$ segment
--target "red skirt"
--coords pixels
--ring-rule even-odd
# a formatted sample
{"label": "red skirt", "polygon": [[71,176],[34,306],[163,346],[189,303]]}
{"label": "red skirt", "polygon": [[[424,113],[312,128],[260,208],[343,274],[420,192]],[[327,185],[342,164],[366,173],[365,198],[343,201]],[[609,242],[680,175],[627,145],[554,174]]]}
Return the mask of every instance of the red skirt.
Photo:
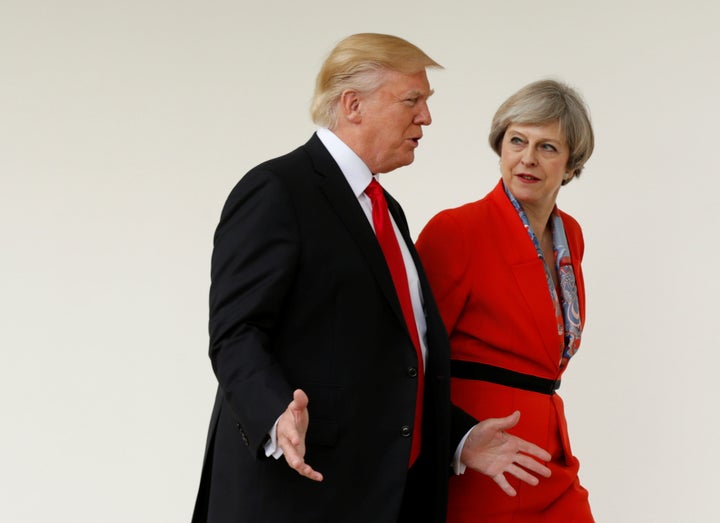
{"label": "red skirt", "polygon": [[453,402],[480,420],[507,416],[517,409],[521,412],[520,423],[508,432],[542,447],[552,455],[551,462],[545,464],[553,471],[550,478],[540,478],[539,486],[531,486],[506,473],[506,478],[517,491],[517,495],[513,497],[507,496],[490,477],[469,469],[464,474],[451,477],[449,487],[448,523],[499,523],[503,522],[522,523],[594,523],[589,504],[587,490],[581,486],[578,478],[579,462],[571,453],[562,399],[557,394],[552,396],[503,386],[486,382],[452,378],[452,394]]}

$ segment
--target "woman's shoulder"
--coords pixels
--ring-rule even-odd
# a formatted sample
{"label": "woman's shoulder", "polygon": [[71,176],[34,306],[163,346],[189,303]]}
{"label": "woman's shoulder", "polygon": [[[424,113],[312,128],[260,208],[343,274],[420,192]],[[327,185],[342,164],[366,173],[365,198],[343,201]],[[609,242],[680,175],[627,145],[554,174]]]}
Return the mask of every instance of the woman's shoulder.
{"label": "woman's shoulder", "polygon": [[567,233],[578,234],[582,235],[582,229],[579,223],[573,216],[562,210],[558,208],[558,212],[563,222],[563,225]]}
{"label": "woman's shoulder", "polygon": [[465,203],[455,207],[445,209],[439,212],[430,220],[429,224],[433,223],[440,224],[451,227],[464,227],[470,224],[474,223],[493,212],[495,196],[495,189],[480,199]]}
{"label": "woman's shoulder", "polygon": [[418,239],[421,242],[431,237],[442,238],[445,243],[454,238],[459,239],[474,234],[478,224],[483,222],[483,215],[487,206],[483,199],[477,201],[466,203],[456,207],[445,209],[437,213],[430,219],[421,232]]}

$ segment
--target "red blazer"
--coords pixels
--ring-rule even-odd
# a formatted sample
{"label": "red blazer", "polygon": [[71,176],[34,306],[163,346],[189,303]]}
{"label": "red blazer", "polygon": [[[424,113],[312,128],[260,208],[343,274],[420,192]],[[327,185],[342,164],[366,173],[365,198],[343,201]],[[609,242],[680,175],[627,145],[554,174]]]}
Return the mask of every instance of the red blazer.
{"label": "red blazer", "polygon": [[[553,304],[549,293],[543,265],[517,213],[506,195],[501,181],[484,199],[442,212],[430,221],[420,235],[416,244],[451,343],[451,359],[484,363],[553,380],[558,379],[564,370],[560,367],[563,338],[557,331]],[[576,481],[577,463],[570,450],[562,401],[559,397],[521,390],[485,382],[452,378],[451,389],[453,402],[478,419],[507,416],[515,410],[521,410],[521,421],[511,432],[541,446],[553,454],[553,461],[565,471],[553,470],[552,480],[541,480],[541,486],[551,486],[556,479],[566,483],[556,488],[566,488],[569,482]],[[570,251],[577,286],[582,323],[585,318],[584,282],[580,263],[585,249],[580,226],[571,216],[561,212]],[[488,487],[491,504],[506,497],[492,485]],[[542,490],[536,490],[538,496],[555,496]],[[479,491],[467,493],[477,501]],[[454,487],[451,482],[451,513]]]}

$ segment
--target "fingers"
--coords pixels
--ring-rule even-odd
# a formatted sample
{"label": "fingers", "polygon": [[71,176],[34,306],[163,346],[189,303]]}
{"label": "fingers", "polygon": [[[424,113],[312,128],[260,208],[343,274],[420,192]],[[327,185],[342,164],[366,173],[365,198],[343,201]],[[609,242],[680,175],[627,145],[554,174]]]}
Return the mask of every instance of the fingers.
{"label": "fingers", "polygon": [[525,469],[529,470],[534,473],[543,477],[547,478],[551,476],[551,470],[546,466],[531,457],[522,454],[518,454],[515,460],[516,463]]}
{"label": "fingers", "polygon": [[521,481],[522,481],[532,486],[535,486],[539,484],[539,479],[535,476],[531,474],[523,468],[514,464],[508,466],[506,470],[509,474],[511,474]]}
{"label": "fingers", "polygon": [[503,473],[500,473],[493,477],[493,479],[503,491],[506,495],[513,497],[517,495],[516,491],[510,484],[505,477]]}
{"label": "fingers", "polygon": [[310,479],[314,481],[319,481],[317,482],[323,481],[323,475],[319,472],[315,471],[311,466],[303,462],[301,466],[297,467],[292,467],[301,475]]}
{"label": "fingers", "polygon": [[551,454],[545,450],[538,446],[523,439],[517,438],[519,450],[524,453],[533,456],[541,461],[545,461],[546,462],[551,460]]}
{"label": "fingers", "polygon": [[550,470],[529,457],[526,456],[517,460],[518,464],[512,463],[505,468],[504,471],[494,476],[493,479],[503,491],[507,495],[512,497],[517,495],[517,492],[507,480],[504,473],[510,474],[519,480],[532,486],[537,486],[540,480],[523,467],[525,467],[545,477],[550,477]]}
{"label": "fingers", "polygon": [[278,432],[278,444],[282,450],[284,458],[289,466],[303,476],[315,481],[323,481],[323,475],[316,471],[308,464],[304,460],[304,456],[305,450],[304,445],[297,431],[289,429],[282,433]]}
{"label": "fingers", "polygon": [[287,449],[283,447],[283,454],[289,466],[301,475],[315,481],[322,481],[323,478],[322,474],[316,471],[308,464],[304,460],[296,450],[295,447],[288,447]]}

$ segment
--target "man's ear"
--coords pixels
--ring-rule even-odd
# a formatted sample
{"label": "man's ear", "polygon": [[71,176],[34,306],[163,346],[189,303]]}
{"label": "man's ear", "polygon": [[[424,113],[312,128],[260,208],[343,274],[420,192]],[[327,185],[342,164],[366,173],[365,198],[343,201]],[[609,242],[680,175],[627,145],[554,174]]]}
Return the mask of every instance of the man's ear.
{"label": "man's ear", "polygon": [[360,123],[362,118],[361,111],[361,98],[359,93],[355,90],[347,89],[340,94],[340,108],[342,112],[342,117],[347,120],[353,123]]}

